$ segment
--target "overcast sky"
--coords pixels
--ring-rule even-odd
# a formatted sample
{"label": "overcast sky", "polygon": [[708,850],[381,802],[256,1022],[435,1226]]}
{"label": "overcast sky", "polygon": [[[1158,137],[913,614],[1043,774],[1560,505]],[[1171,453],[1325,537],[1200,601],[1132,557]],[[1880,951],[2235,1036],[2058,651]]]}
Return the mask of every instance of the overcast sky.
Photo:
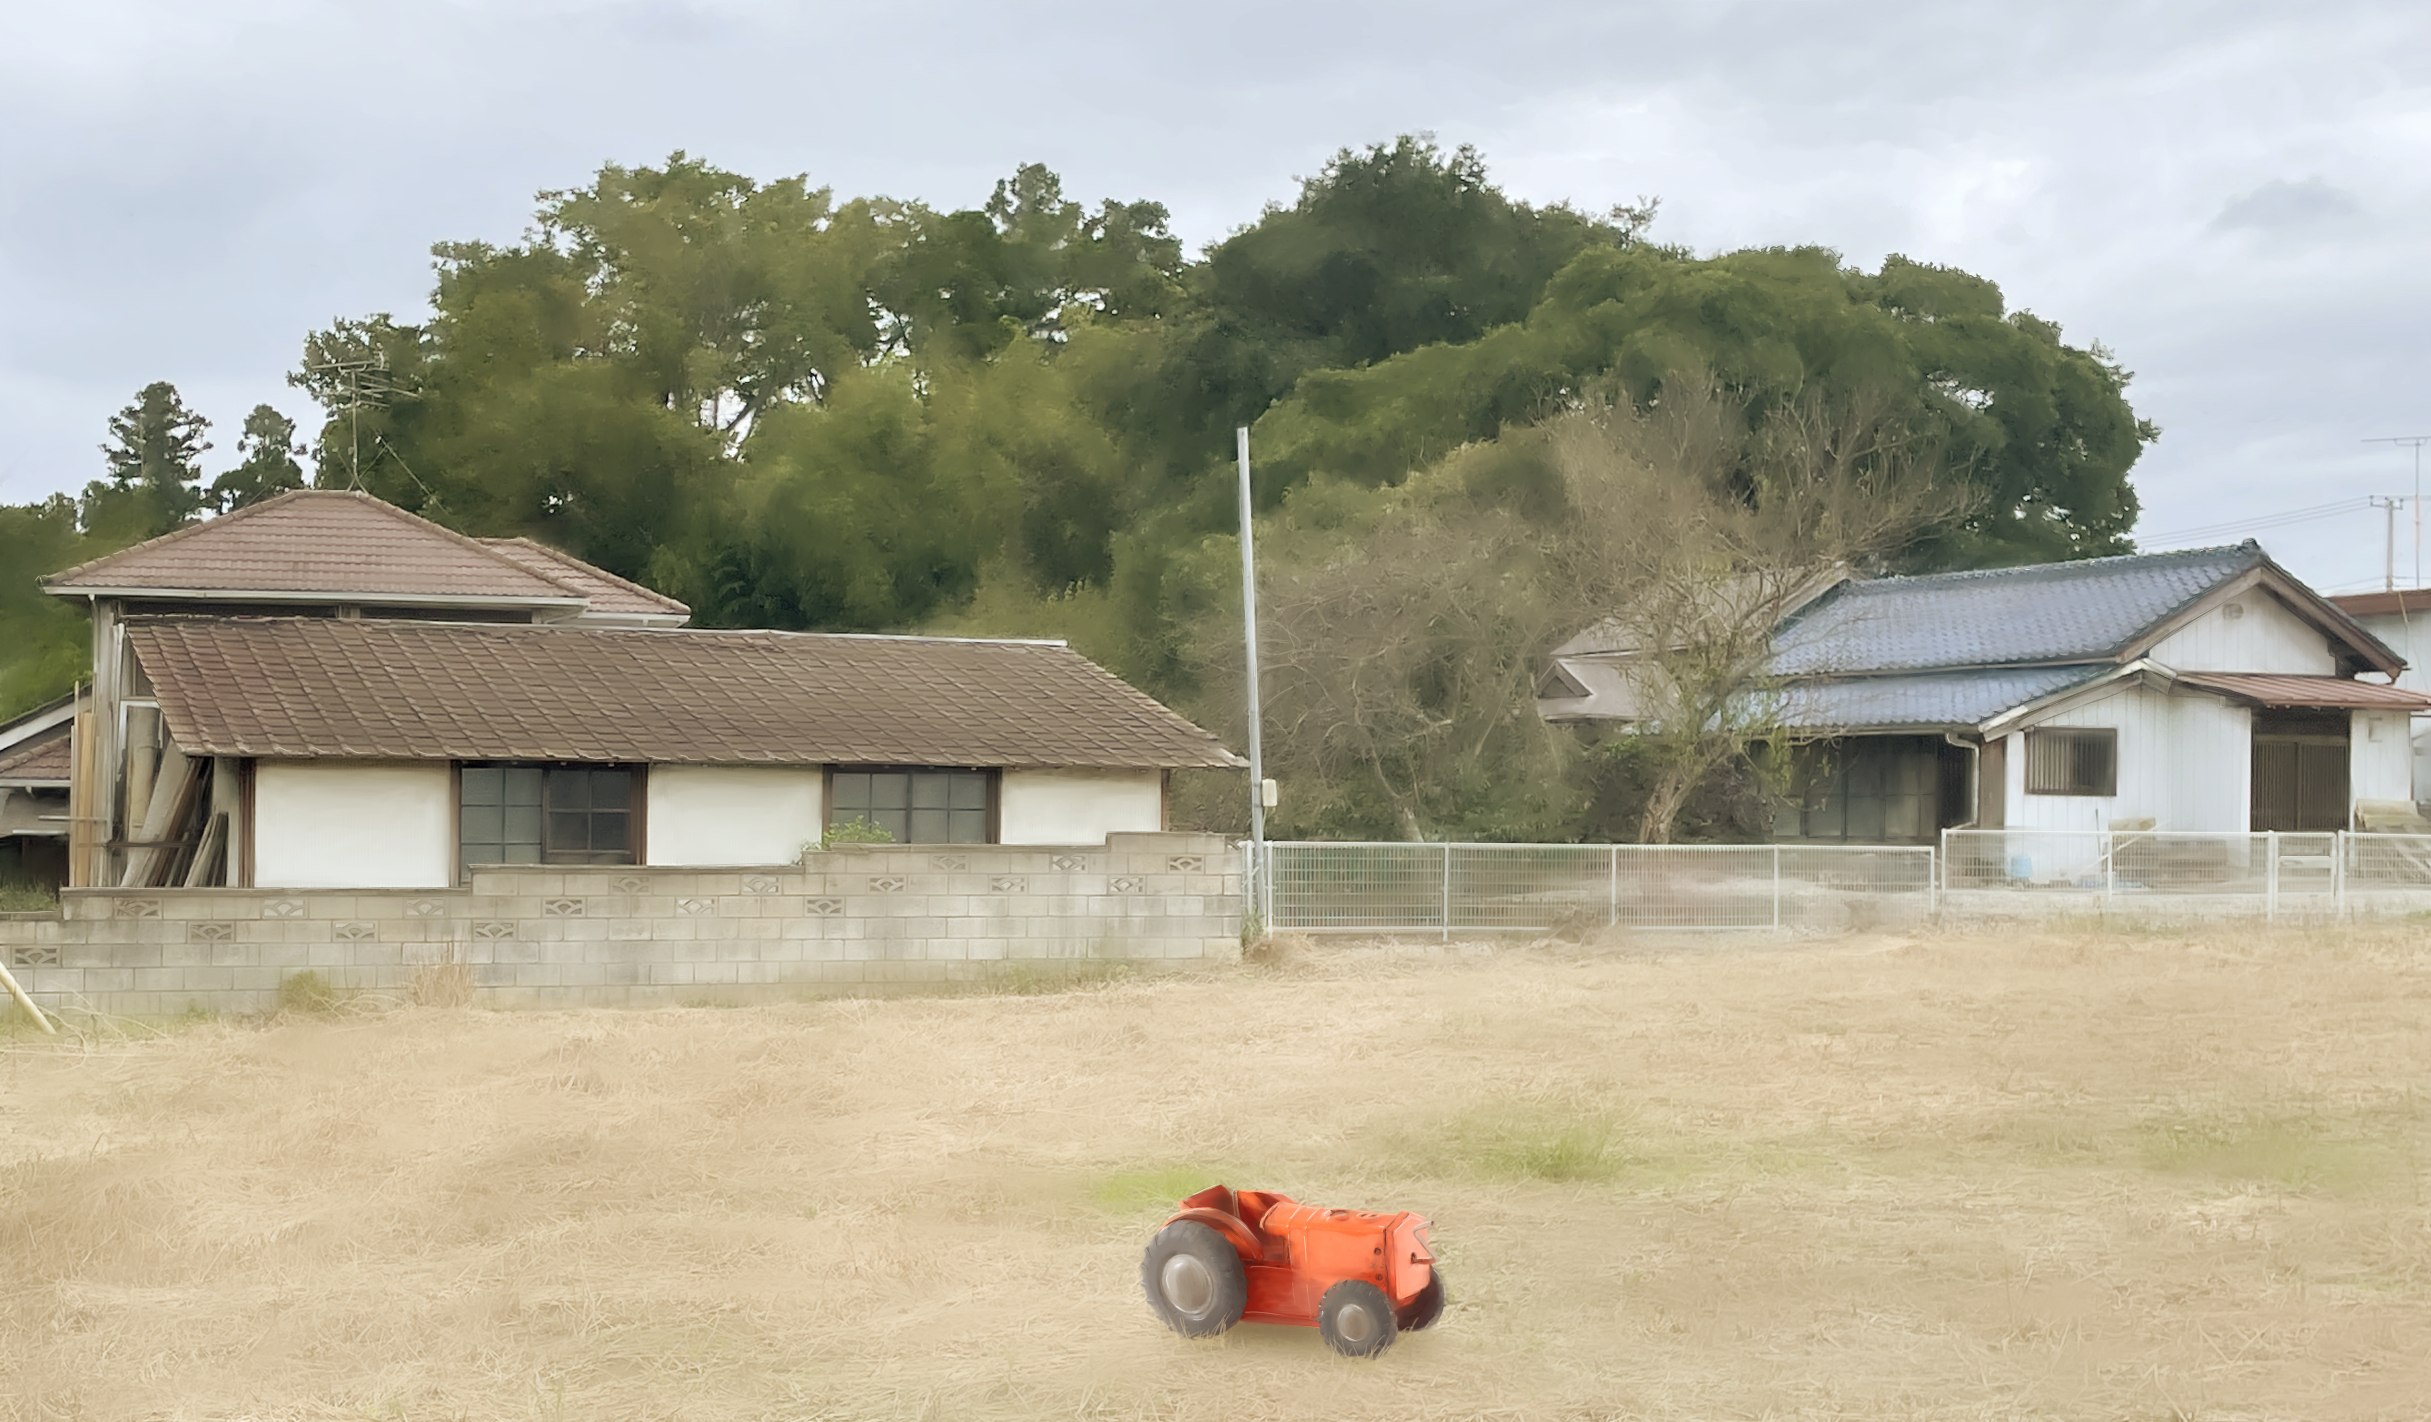
{"label": "overcast sky", "polygon": [[[2431,214],[2431,4],[2002,0],[1998,3],[1336,3],[1022,5],[999,0],[832,4],[428,0],[387,5],[235,0],[0,0],[0,501],[22,502],[96,478],[106,418],[151,379],[171,379],[215,424],[211,471],[232,463],[237,424],[256,401],[311,413],[284,381],[307,330],[336,316],[425,310],[434,240],[515,238],[541,189],[581,184],[602,162],[653,163],[678,148],[746,173],[967,207],[1021,162],[1047,162],[1076,197],[1157,198],[1194,247],[1247,222],[1337,149],[1419,129],[1478,146],[1514,195],[1599,207],[1647,193],[1663,199],[1656,237],[1707,251],[1774,243],[1827,244],[1869,269],[1891,252],[1981,273],[2078,342],[2100,341],[2136,372],[2132,402],[2165,432],[2135,471],[2148,547],[2257,537],[2297,573],[2330,591],[2381,585],[2384,524],[2366,497],[2413,490],[2412,454],[2372,438],[2431,433],[2431,270],[2420,241]],[[2412,522],[2400,522],[2399,579],[2414,581]]]}

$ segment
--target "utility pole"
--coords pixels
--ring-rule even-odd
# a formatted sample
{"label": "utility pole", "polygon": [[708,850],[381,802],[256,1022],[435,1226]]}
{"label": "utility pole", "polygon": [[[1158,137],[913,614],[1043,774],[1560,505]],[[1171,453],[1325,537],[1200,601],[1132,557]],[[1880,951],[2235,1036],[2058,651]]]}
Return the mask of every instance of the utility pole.
{"label": "utility pole", "polygon": [[1243,601],[1247,680],[1248,746],[1250,765],[1251,835],[1254,856],[1262,856],[1265,837],[1265,784],[1262,765],[1262,739],[1252,519],[1253,510],[1248,426],[1242,424],[1236,431],[1239,484],[1239,537],[1242,566]]}
{"label": "utility pole", "polygon": [[2370,505],[2385,509],[2384,570],[2384,591],[2394,591],[2395,512],[2402,500],[2396,497],[2370,496]]}
{"label": "utility pole", "polygon": [[2423,585],[2422,482],[2421,477],[2423,447],[2431,442],[2431,434],[2399,437],[2379,437],[2362,441],[2369,443],[2384,443],[2411,448],[2413,459],[2413,491],[2409,505],[2412,515],[2412,528],[2414,544],[2414,566],[2412,587],[2420,589]]}

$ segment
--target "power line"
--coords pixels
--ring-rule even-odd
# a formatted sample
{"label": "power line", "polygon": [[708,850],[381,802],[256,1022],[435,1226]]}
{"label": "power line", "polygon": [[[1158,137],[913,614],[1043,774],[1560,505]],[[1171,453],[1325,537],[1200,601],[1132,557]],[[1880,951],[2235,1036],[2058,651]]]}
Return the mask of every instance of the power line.
{"label": "power line", "polygon": [[2137,542],[2144,544],[2195,542],[2236,533],[2268,530],[2332,517],[2361,510],[2370,506],[2364,497],[2355,496],[2333,502],[2259,515],[2248,518],[2194,526],[2139,536]]}

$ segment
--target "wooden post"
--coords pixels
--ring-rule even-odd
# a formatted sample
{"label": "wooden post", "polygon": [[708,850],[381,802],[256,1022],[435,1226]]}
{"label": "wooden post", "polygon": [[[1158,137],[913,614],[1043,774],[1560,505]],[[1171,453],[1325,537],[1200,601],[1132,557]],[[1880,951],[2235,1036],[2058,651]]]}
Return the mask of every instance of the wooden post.
{"label": "wooden post", "polygon": [[88,703],[76,711],[72,724],[69,808],[69,887],[89,887],[97,884],[95,860],[96,813],[94,713]]}
{"label": "wooden post", "polygon": [[0,984],[4,984],[9,996],[30,1015],[46,1035],[56,1035],[56,1029],[8,970],[5,964],[0,964]]}

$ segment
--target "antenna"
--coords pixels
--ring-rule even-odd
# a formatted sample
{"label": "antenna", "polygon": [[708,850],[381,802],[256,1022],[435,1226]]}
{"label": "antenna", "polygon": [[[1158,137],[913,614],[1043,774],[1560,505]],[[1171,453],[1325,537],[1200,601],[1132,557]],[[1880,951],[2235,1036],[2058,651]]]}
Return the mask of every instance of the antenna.
{"label": "antenna", "polygon": [[[2413,492],[2408,505],[2412,513],[2414,545],[2414,563],[2413,586],[2419,589],[2423,584],[2423,538],[2421,505],[2422,495],[2422,450],[2426,444],[2431,444],[2431,435],[2368,438],[2362,442],[2385,443],[2410,448],[2413,456]],[[2393,528],[2392,545],[2387,572],[2389,585],[2393,590]],[[2390,517],[2394,518],[2394,500]]]}
{"label": "antenna", "polygon": [[343,381],[346,399],[344,404],[333,408],[333,413],[341,411],[348,416],[350,433],[349,466],[349,489],[362,489],[360,454],[360,415],[365,408],[385,409],[388,399],[397,392],[387,378],[388,366],[385,350],[373,345],[361,355],[337,357],[307,363],[308,370],[331,375]]}

